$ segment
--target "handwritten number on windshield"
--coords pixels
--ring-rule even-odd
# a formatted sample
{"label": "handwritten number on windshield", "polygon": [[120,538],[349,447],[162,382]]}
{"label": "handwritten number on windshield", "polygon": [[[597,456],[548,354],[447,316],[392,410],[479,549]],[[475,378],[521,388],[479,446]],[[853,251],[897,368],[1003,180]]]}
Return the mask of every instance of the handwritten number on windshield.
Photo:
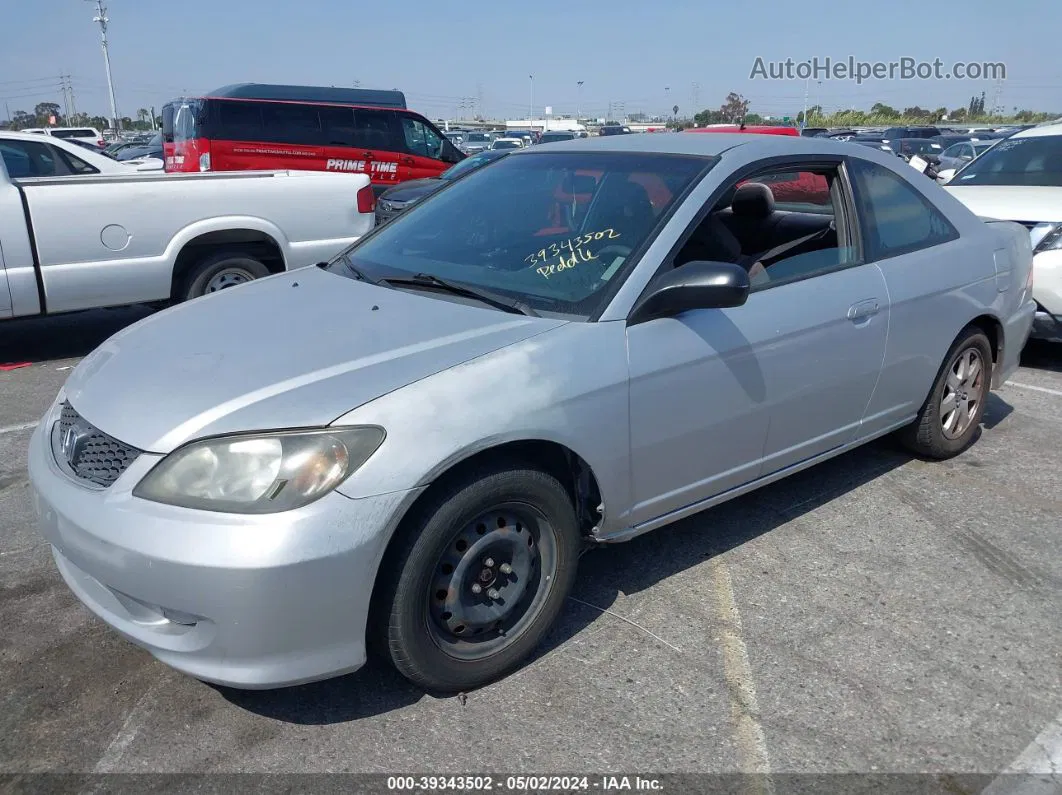
{"label": "handwritten number on windshield", "polygon": [[591,242],[617,238],[622,235],[611,228],[592,233],[589,233],[557,243],[553,243],[525,258],[525,262],[532,266],[559,257],[563,258],[562,252],[566,251],[575,256],[587,244]]}

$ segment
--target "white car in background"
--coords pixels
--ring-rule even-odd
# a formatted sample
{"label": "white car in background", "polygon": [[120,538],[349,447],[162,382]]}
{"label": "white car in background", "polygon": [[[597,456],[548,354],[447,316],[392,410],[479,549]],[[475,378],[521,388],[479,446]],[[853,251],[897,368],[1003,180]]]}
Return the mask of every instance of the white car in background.
{"label": "white car in background", "polygon": [[525,143],[522,138],[510,137],[504,137],[493,140],[489,148],[493,150],[504,149],[518,149],[525,148]]}
{"label": "white car in background", "polygon": [[24,132],[33,134],[46,135],[60,139],[71,139],[102,148],[106,142],[98,129],[87,127],[49,127],[47,128],[27,128]]}
{"label": "white car in background", "polygon": [[154,158],[119,162],[103,154],[54,136],[46,137],[36,133],[0,131],[0,154],[12,178],[114,174],[128,175],[143,172],[162,171],[164,161]]}
{"label": "white car in background", "polygon": [[980,217],[1015,221],[1029,228],[1034,254],[1033,297],[1038,305],[1031,337],[1062,342],[1062,124],[1053,124],[1025,130],[997,143],[957,172],[944,187]]}

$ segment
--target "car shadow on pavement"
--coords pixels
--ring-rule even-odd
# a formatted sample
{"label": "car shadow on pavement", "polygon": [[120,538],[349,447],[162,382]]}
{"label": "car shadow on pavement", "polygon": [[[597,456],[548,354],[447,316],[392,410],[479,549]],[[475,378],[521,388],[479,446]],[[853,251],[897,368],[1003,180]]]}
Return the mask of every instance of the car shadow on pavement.
{"label": "car shadow on pavement", "polygon": [[1021,354],[1021,365],[1025,367],[1062,373],[1062,344],[1049,342],[1037,339],[1028,341]]}
{"label": "car shadow on pavement", "polygon": [[48,317],[11,320],[0,323],[0,365],[27,362],[42,362],[83,357],[115,333],[152,313],[153,309],[145,305],[102,310],[95,310],[65,314]]}
{"label": "car shadow on pavement", "polygon": [[[583,555],[573,597],[528,664],[541,660],[601,618],[602,612],[611,609],[621,595],[636,593],[773,530],[911,461],[911,455],[886,438],[791,476],[782,481],[626,543],[600,546]],[[262,716],[291,723],[317,725],[351,721],[400,708],[428,697],[383,662],[373,660],[359,672],[327,681],[271,691],[241,691],[217,686],[218,692],[232,704]]]}

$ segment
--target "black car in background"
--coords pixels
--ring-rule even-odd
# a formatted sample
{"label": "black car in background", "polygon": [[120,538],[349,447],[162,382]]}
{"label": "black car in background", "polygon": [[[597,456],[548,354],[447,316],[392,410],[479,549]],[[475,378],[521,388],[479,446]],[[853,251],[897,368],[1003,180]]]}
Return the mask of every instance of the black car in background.
{"label": "black car in background", "polygon": [[448,182],[472,172],[491,162],[507,155],[511,150],[487,150],[471,155],[445,171],[437,177],[411,180],[402,183],[383,192],[377,200],[375,211],[376,224],[380,225],[392,219],[413,204],[443,188]]}
{"label": "black car in background", "polygon": [[599,135],[612,135],[631,134],[631,130],[628,126],[615,123],[607,123],[599,128]]}

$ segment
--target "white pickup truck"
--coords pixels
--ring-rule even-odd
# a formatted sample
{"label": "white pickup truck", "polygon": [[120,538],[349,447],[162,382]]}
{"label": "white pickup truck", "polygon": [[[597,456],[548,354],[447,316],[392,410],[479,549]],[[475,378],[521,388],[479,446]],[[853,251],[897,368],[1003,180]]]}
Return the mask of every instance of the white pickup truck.
{"label": "white pickup truck", "polygon": [[374,197],[367,175],[318,172],[239,172],[235,173],[102,175],[11,179],[0,160],[0,319],[59,313],[107,306],[186,300],[259,277],[327,260],[374,227]]}

